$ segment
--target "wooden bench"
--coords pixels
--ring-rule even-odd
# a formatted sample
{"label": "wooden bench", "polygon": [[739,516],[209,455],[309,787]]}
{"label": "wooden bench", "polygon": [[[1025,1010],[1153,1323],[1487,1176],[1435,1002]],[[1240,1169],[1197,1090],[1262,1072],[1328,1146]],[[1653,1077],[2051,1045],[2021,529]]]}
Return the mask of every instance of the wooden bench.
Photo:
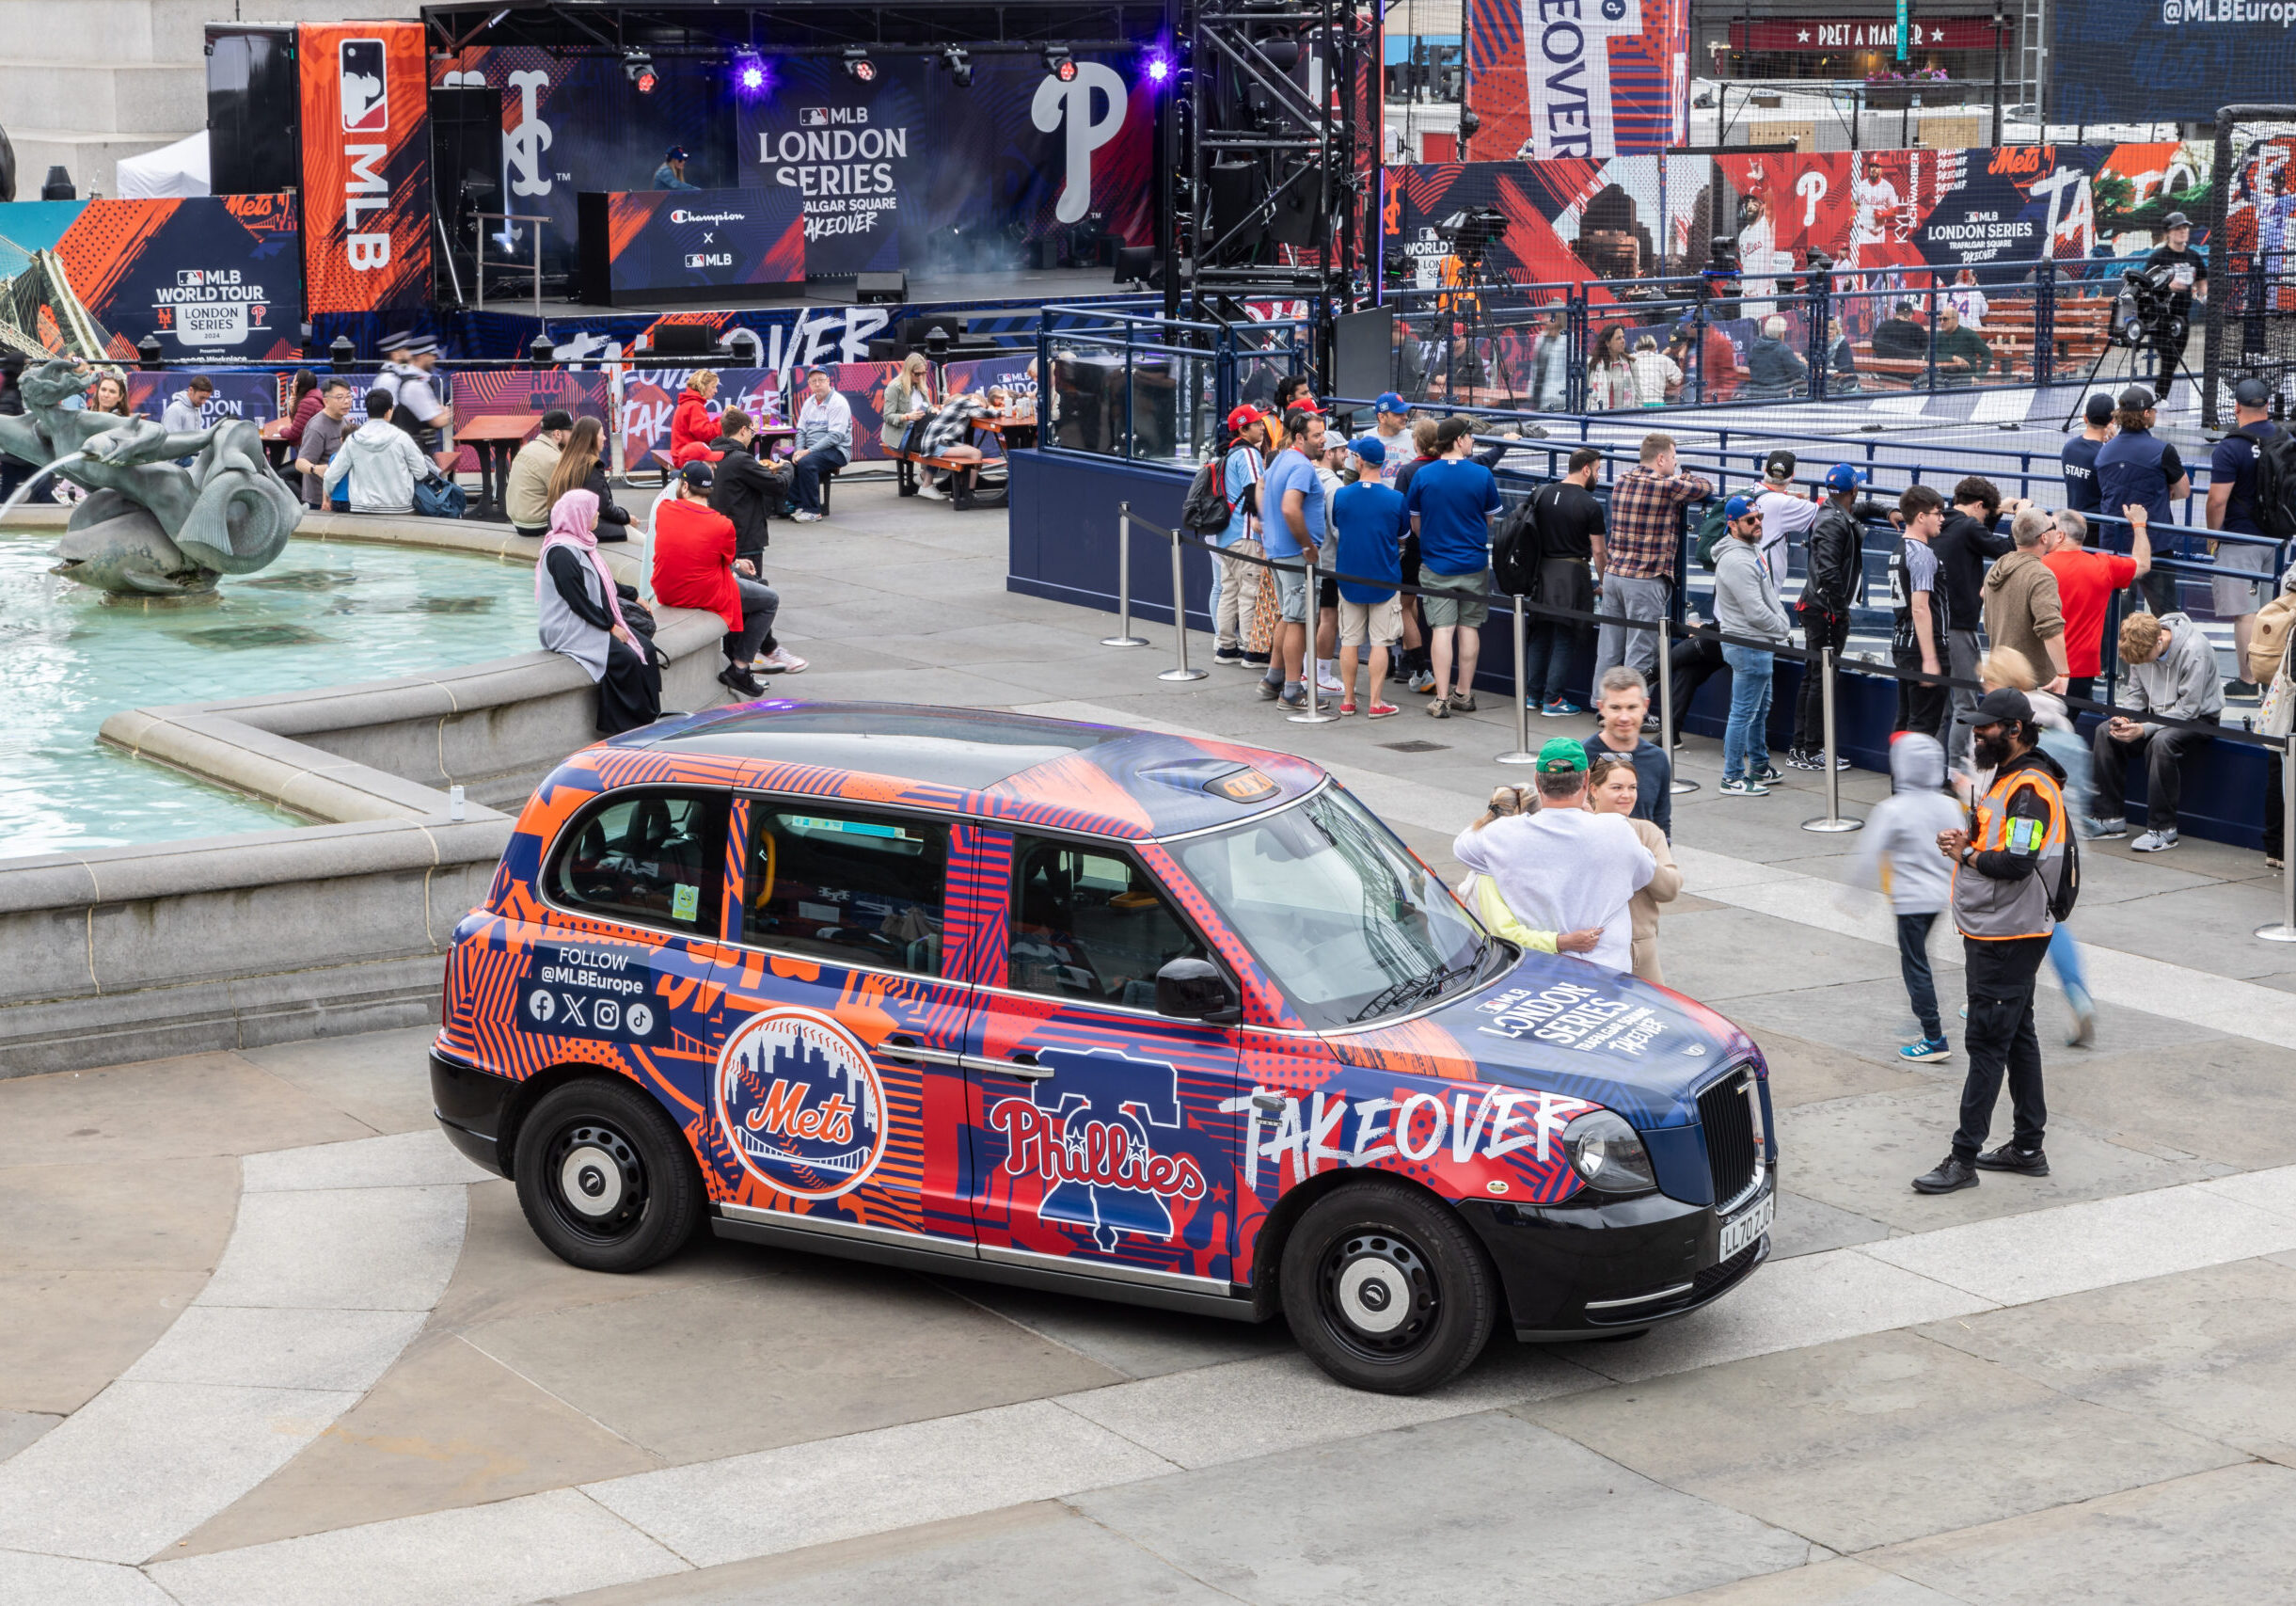
{"label": "wooden bench", "polygon": [[[897,494],[903,497],[918,496],[921,485],[918,469],[937,469],[957,476],[976,475],[990,465],[1003,465],[1003,457],[964,459],[891,449],[889,454],[896,464]],[[979,482],[975,479],[963,489],[952,493],[949,501],[953,510],[967,511],[979,504],[975,491]]]}

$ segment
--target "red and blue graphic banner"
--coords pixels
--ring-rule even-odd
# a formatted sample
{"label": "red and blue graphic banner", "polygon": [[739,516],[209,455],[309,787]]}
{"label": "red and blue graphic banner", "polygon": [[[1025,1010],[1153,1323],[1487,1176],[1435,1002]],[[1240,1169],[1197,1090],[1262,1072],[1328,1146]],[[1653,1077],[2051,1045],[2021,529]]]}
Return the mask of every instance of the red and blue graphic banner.
{"label": "red and blue graphic banner", "polygon": [[310,310],[323,313],[420,308],[431,299],[432,226],[425,38],[420,23],[375,22],[301,25],[298,39],[304,215],[305,278]]}
{"label": "red and blue graphic banner", "polygon": [[[0,235],[25,251],[53,249],[72,293],[109,338],[109,355],[134,360],[140,341],[155,337],[167,358],[260,359],[293,356],[299,351],[303,306],[293,195],[276,195],[16,203],[0,207]],[[40,308],[27,323],[51,349],[61,349],[54,309]]]}
{"label": "red and blue graphic banner", "polygon": [[[625,443],[625,463],[631,468],[648,466],[649,454],[657,450],[667,455],[671,443],[673,414],[693,369],[628,369],[624,374],[620,425]],[[759,424],[784,421],[781,402],[783,376],[773,369],[718,368],[720,383],[707,406],[712,417],[720,417],[729,407],[738,408]]]}
{"label": "red and blue graphic banner", "polygon": [[[608,375],[601,372],[496,370],[451,374],[451,401],[458,424],[481,417],[533,417],[561,408],[576,418],[592,417],[611,428],[612,421]],[[456,466],[460,471],[476,472],[479,467],[476,451],[466,447]]]}
{"label": "red and blue graphic banner", "polygon": [[794,190],[773,187],[688,192],[610,192],[581,197],[581,219],[586,291],[610,304],[636,299],[725,299],[723,292],[775,293],[800,287],[808,273],[802,198]]}
{"label": "red and blue graphic banner", "polygon": [[1476,156],[1532,160],[1660,153],[1686,141],[1687,121],[1689,11],[1687,0],[1465,0],[1467,98],[1481,124],[1472,142]]}

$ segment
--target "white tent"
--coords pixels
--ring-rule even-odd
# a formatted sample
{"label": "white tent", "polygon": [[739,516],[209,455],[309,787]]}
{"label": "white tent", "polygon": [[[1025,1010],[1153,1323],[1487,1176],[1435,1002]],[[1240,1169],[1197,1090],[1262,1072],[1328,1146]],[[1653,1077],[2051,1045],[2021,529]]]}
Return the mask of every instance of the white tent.
{"label": "white tent", "polygon": [[116,165],[118,193],[121,199],[150,199],[200,197],[210,194],[208,135],[203,131],[161,149],[119,160]]}

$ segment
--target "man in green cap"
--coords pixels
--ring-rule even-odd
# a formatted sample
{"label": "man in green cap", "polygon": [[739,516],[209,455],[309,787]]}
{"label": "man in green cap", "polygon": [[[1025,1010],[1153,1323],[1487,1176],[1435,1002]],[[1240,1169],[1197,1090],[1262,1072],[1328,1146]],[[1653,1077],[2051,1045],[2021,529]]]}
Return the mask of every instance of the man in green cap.
{"label": "man in green cap", "polygon": [[1560,737],[1542,745],[1535,769],[1539,808],[1462,832],[1453,847],[1458,863],[1489,877],[1522,923],[1534,930],[1570,931],[1600,927],[1604,937],[1586,958],[1611,970],[1627,971],[1632,967],[1630,899],[1655,874],[1655,860],[1623,815],[1591,813],[1586,807],[1588,755],[1582,742]]}

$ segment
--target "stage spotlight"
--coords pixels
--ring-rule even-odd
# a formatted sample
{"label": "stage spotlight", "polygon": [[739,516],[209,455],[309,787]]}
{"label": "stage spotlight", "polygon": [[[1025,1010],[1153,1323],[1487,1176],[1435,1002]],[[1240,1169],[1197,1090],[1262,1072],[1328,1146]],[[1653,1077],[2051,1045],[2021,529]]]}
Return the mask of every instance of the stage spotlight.
{"label": "stage spotlight", "polygon": [[974,68],[965,51],[959,47],[952,45],[945,48],[942,53],[942,61],[951,72],[955,87],[968,89],[974,82]]}
{"label": "stage spotlight", "polygon": [[863,47],[850,46],[844,51],[843,61],[844,69],[848,75],[864,84],[872,83],[877,75],[877,70]]}
{"label": "stage spotlight", "polygon": [[1078,70],[1068,46],[1055,43],[1045,48],[1041,55],[1046,69],[1064,83],[1073,81]]}
{"label": "stage spotlight", "polygon": [[641,94],[651,94],[658,82],[657,73],[650,56],[641,51],[631,50],[625,53],[624,64],[625,74]]}
{"label": "stage spotlight", "polygon": [[747,97],[764,94],[768,87],[769,76],[764,59],[754,51],[742,50],[733,56],[733,79],[737,91]]}
{"label": "stage spotlight", "polygon": [[1168,57],[1160,52],[1149,56],[1147,66],[1147,75],[1152,85],[1161,86],[1167,82],[1171,72],[1171,63]]}

